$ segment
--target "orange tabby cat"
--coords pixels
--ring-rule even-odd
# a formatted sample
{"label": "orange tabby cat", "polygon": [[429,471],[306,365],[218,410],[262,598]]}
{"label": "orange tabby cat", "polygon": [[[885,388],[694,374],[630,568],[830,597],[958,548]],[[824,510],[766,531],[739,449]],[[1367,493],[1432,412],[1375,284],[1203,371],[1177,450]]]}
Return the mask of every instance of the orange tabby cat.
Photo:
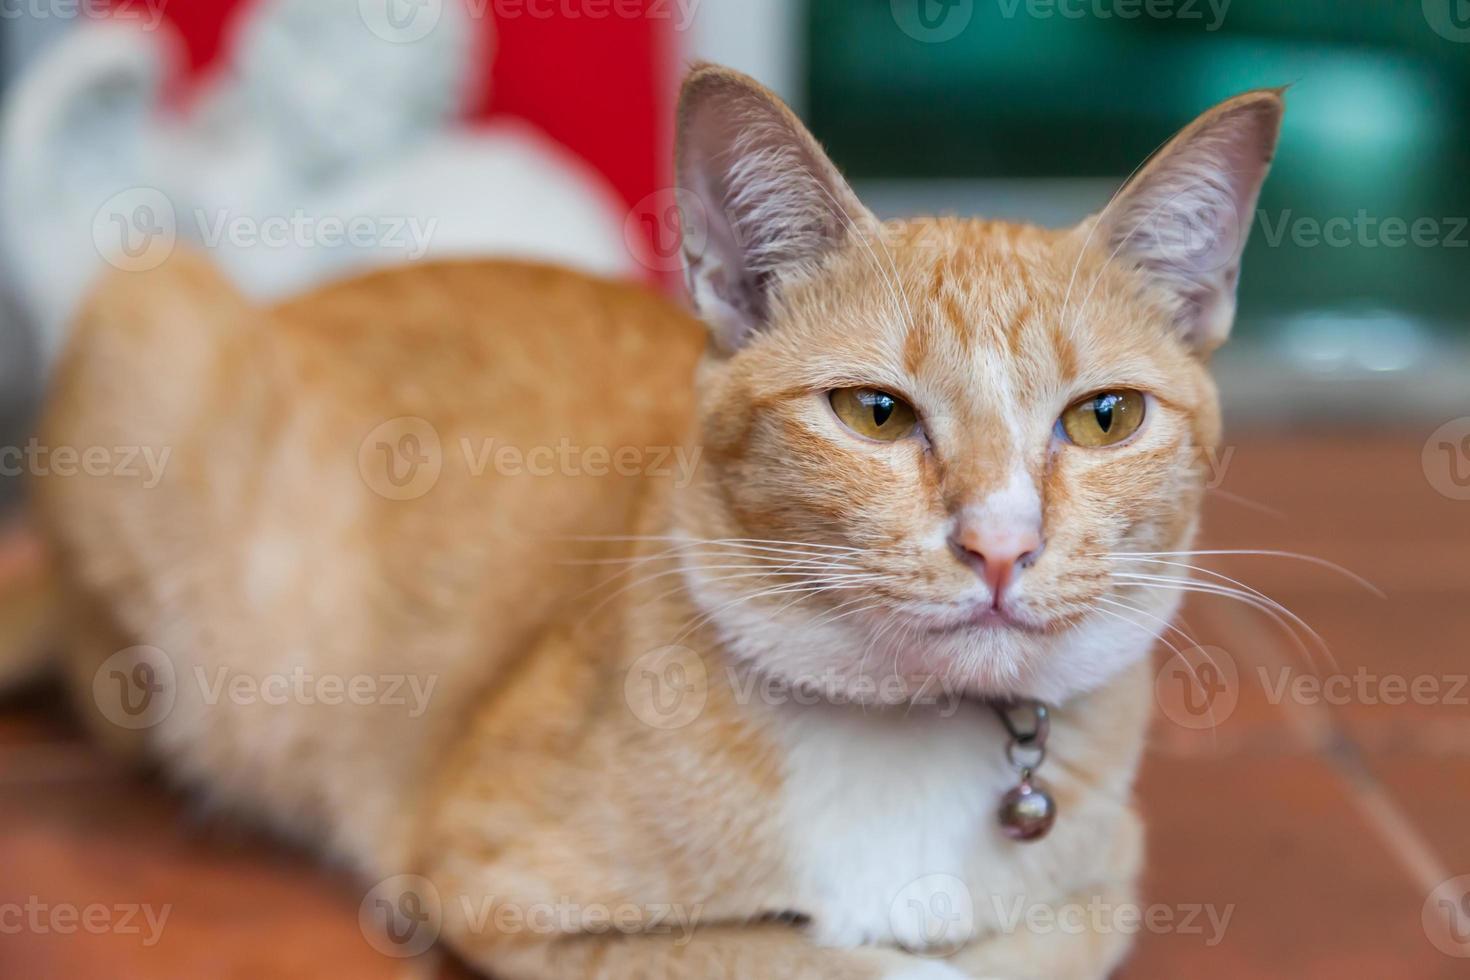
{"label": "orange tabby cat", "polygon": [[[554,269],[505,263],[440,264],[373,274],[267,311],[250,306],[200,260],[181,255],[154,272],[114,276],[90,302],[57,375],[41,439],[49,447],[131,447],[168,461],[153,484],[116,468],[40,479],[37,494],[66,585],[67,662],[100,733],[124,752],[146,752],[203,794],[323,846],[378,883],[363,911],[397,910],[396,938],[422,923],[469,962],[503,979],[1104,977],[1127,952],[1124,930],[1035,928],[1032,909],[1130,902],[1140,862],[1140,825],[1129,798],[1151,698],[1146,652],[1174,610],[1173,591],[1132,587],[1117,556],[1187,548],[1220,424],[1206,357],[1229,333],[1245,229],[1274,148],[1283,104],[1278,91],[1247,93],[1210,111],[1159,152],[1100,216],[1064,231],[959,219],[876,222],[792,113],[749,78],[703,66],[687,80],[680,109],[679,161],[691,295],[707,327],[647,291]],[[1035,698],[1052,706],[1045,778],[1060,815],[1046,838],[1021,844],[1003,834],[996,807],[1016,780],[993,699]]]}

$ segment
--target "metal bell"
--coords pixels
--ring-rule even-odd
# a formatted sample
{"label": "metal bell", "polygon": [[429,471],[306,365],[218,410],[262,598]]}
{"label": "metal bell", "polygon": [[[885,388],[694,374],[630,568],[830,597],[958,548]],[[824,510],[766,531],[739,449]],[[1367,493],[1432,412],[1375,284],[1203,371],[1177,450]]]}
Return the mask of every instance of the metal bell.
{"label": "metal bell", "polygon": [[1010,839],[1022,842],[1040,840],[1049,832],[1056,818],[1057,810],[1055,802],[1048,791],[1033,783],[1029,773],[1023,775],[1020,783],[1002,798],[998,815],[1003,833]]}

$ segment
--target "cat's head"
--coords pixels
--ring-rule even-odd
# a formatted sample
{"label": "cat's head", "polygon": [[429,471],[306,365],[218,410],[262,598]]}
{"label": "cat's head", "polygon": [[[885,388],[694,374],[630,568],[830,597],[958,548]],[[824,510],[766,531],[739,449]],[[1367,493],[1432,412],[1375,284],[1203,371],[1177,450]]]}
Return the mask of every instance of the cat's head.
{"label": "cat's head", "polygon": [[960,218],[877,222],[795,116],[771,93],[737,72],[701,66],[687,80],[681,101],[678,176],[684,203],[689,286],[713,339],[697,381],[705,469],[698,489],[680,504],[680,530],[707,543],[685,551],[695,597],[735,654],[769,674],[860,700],[902,700],[920,685],[977,695],[1027,695],[1058,701],[1096,686],[1144,654],[1177,606],[1179,591],[1118,573],[1169,576],[1175,566],[1121,561],[1117,556],[1177,552],[1191,541],[1221,422],[1207,358],[1229,333],[1246,231],[1276,143],[1283,105],[1280,91],[1248,92],[1207,112],[1155,155],[1099,215],[1064,231]]}

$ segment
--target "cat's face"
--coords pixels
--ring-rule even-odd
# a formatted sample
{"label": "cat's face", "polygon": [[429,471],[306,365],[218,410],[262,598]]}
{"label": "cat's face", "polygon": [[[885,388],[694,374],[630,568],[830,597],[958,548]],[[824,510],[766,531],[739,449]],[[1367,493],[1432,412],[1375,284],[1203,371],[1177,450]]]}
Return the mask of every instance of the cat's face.
{"label": "cat's face", "polygon": [[[1220,117],[1241,134],[1225,133],[1207,115],[1158,158],[1101,217],[1064,232],[952,218],[876,224],[794,120],[751,82],[716,70],[686,88],[681,175],[709,230],[690,262],[692,292],[716,339],[698,380],[706,478],[679,517],[686,533],[728,545],[691,548],[686,563],[696,596],[733,650],[765,672],[859,701],[902,700],[927,684],[928,696],[1011,694],[1059,700],[1097,685],[1145,653],[1177,606],[1178,590],[1117,573],[1169,575],[1178,568],[1117,557],[1174,553],[1189,545],[1219,429],[1217,400],[1203,357],[1228,331],[1241,247],[1231,222],[1250,212],[1274,142],[1280,103],[1274,92]],[[721,574],[723,550],[781,569],[772,576]],[[1152,216],[1183,201],[1191,211],[1160,226]],[[715,98],[726,116],[701,116]],[[1190,199],[1191,175],[1206,191]]]}

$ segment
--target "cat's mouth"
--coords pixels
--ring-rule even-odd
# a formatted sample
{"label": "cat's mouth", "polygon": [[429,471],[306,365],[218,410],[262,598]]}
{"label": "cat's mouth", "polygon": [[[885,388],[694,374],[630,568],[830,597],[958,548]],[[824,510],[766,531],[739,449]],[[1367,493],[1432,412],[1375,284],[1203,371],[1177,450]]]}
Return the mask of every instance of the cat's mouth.
{"label": "cat's mouth", "polygon": [[961,628],[966,627],[982,629],[1014,629],[1030,632],[1036,631],[1036,626],[1007,608],[995,606],[976,607],[966,618]]}
{"label": "cat's mouth", "polygon": [[994,603],[984,601],[953,604],[944,609],[915,613],[905,611],[905,615],[920,622],[924,631],[929,634],[951,634],[967,632],[1009,631],[1038,635],[1056,631],[1054,625],[1035,617],[1012,603]]}

